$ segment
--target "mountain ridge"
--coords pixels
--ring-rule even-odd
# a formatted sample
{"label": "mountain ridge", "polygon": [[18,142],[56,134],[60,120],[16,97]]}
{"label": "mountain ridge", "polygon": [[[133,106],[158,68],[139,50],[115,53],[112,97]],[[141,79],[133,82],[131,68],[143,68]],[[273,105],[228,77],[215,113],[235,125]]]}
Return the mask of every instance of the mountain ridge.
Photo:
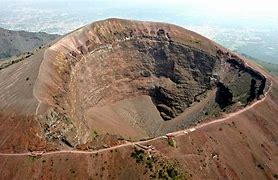
{"label": "mountain ridge", "polygon": [[0,60],[14,56],[18,56],[23,53],[32,52],[34,48],[38,48],[47,43],[54,40],[59,37],[60,37],[60,35],[54,34],[48,34],[44,32],[36,32],[18,31],[8,30],[0,27]]}

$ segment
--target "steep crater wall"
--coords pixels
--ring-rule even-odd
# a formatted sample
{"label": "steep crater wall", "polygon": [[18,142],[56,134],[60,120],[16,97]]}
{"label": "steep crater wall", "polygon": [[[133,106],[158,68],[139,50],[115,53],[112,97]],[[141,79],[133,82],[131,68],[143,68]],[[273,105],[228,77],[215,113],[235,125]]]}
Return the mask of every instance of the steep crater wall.
{"label": "steep crater wall", "polygon": [[[135,97],[145,95],[150,96],[154,105],[162,118],[167,121],[176,118],[194,103],[202,103],[209,90],[216,90],[215,102],[220,109],[224,109],[237,102],[247,104],[263,94],[266,80],[264,76],[248,67],[240,58],[231,54],[203,37],[178,27],[166,24],[130,21],[112,19],[91,24],[67,36],[46,51],[36,86],[35,93],[41,101],[40,112],[47,111],[45,121],[46,127],[44,128],[49,139],[59,139],[71,146],[87,142],[90,138],[92,127],[88,125],[88,111],[96,107],[100,109],[112,104]],[[130,124],[137,123],[148,136],[150,130],[143,124],[135,119]],[[159,127],[164,121],[155,124]],[[108,133],[110,127],[105,127]],[[166,133],[161,131],[157,134]]]}
{"label": "steep crater wall", "polygon": [[218,71],[219,63],[216,58],[192,48],[172,42],[166,41],[151,40],[146,38],[144,39],[137,39],[125,41],[117,43],[116,47],[110,49],[106,48],[100,51],[93,53],[78,65],[75,76],[71,79],[72,87],[79,90],[73,92],[72,97],[75,97],[76,106],[82,106],[81,110],[85,110],[91,107],[98,106],[104,106],[110,103],[114,103],[121,100],[141,95],[149,95],[165,120],[169,120],[176,117],[195,101],[197,97],[204,93],[209,89],[211,89],[214,84],[210,77],[214,72]]}

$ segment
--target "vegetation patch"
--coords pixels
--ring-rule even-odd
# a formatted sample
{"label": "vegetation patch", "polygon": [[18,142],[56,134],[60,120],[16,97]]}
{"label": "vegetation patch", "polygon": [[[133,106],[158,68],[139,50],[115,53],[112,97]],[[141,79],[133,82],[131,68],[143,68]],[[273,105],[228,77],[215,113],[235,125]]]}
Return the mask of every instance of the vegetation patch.
{"label": "vegetation patch", "polygon": [[169,145],[173,147],[176,147],[176,142],[173,136],[172,138],[168,138],[167,140]]}
{"label": "vegetation patch", "polygon": [[92,138],[95,139],[99,136],[96,130],[95,129],[92,133]]}
{"label": "vegetation patch", "polygon": [[140,149],[141,150],[136,149],[131,153],[131,157],[135,159],[137,163],[139,163],[144,161],[144,157],[145,155],[144,151]]}
{"label": "vegetation patch", "polygon": [[175,180],[182,179],[186,179],[183,172],[179,169],[179,166],[177,162],[166,160],[162,157],[156,156],[150,153],[146,153],[146,152],[140,149],[135,148],[133,152],[131,153],[131,157],[135,159],[137,163],[144,165],[147,170],[146,172],[149,172],[149,178],[152,179],[162,179],[171,180],[171,179]]}
{"label": "vegetation patch", "polygon": [[180,179],[179,176],[178,171],[173,166],[169,165],[167,168],[167,166],[164,168],[159,170],[158,177],[158,178],[165,179]]}
{"label": "vegetation patch", "polygon": [[35,156],[27,155],[29,156],[27,156],[29,160],[34,161],[39,159],[39,157]]}

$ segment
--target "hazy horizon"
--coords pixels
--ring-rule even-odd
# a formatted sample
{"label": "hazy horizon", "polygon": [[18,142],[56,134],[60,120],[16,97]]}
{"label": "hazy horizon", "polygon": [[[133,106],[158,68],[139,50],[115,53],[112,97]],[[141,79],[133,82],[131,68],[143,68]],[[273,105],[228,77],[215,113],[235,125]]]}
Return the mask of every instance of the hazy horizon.
{"label": "hazy horizon", "polygon": [[85,0],[80,1],[74,0],[12,0],[8,1],[0,0],[0,3],[6,5],[0,7],[0,27],[14,30],[43,31],[49,33],[65,34],[87,24],[95,21],[113,17],[130,19],[154,21],[166,22],[179,25],[191,30],[195,31],[233,50],[242,52],[255,57],[269,62],[278,63],[278,52],[275,51],[278,49],[278,12],[276,9],[276,1],[272,0],[258,1],[247,0],[243,1],[239,0],[229,1],[213,0],[209,1],[199,0],[192,1],[174,0],[169,1],[161,0],[148,1],[148,0],[135,1],[121,0],[116,1],[108,0],[97,0],[93,1]]}

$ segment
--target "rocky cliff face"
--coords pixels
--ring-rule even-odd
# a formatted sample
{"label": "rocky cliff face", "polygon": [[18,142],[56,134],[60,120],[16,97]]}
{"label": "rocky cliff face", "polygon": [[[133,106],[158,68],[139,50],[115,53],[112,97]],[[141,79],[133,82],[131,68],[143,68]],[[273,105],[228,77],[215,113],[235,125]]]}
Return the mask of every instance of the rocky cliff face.
{"label": "rocky cliff face", "polygon": [[[159,127],[164,126],[164,121],[171,121],[185,112],[189,107],[202,102],[206,97],[214,101],[201,111],[198,116],[210,116],[209,112],[212,106],[218,112],[225,110],[237,102],[245,105],[262,95],[265,87],[266,79],[259,73],[246,66],[239,57],[230,53],[207,39],[194,33],[172,25],[158,23],[142,22],[111,19],[87,26],[63,38],[46,51],[35,88],[35,93],[42,103],[38,108],[41,113],[48,112],[44,121],[47,125],[45,131],[49,139],[59,139],[73,146],[79,143],[84,143],[90,140],[89,132],[95,129],[103,133],[116,132],[126,137],[126,134],[115,129],[116,124],[125,123],[126,127],[131,127],[131,132],[128,136],[142,137],[166,133]],[[123,101],[134,104],[133,98],[137,98],[143,96],[150,96],[151,102],[136,100],[142,103],[152,104],[155,106],[144,111],[151,117],[153,113],[158,112],[160,117],[150,121],[158,128],[155,133],[147,127],[149,122],[143,120],[142,112],[134,107],[123,108],[123,105],[114,105]],[[101,115],[95,116],[96,109],[99,114],[114,114],[113,123],[109,122]],[[97,122],[107,123],[106,127],[101,127]],[[209,96],[209,91],[216,91],[215,95]]]}

